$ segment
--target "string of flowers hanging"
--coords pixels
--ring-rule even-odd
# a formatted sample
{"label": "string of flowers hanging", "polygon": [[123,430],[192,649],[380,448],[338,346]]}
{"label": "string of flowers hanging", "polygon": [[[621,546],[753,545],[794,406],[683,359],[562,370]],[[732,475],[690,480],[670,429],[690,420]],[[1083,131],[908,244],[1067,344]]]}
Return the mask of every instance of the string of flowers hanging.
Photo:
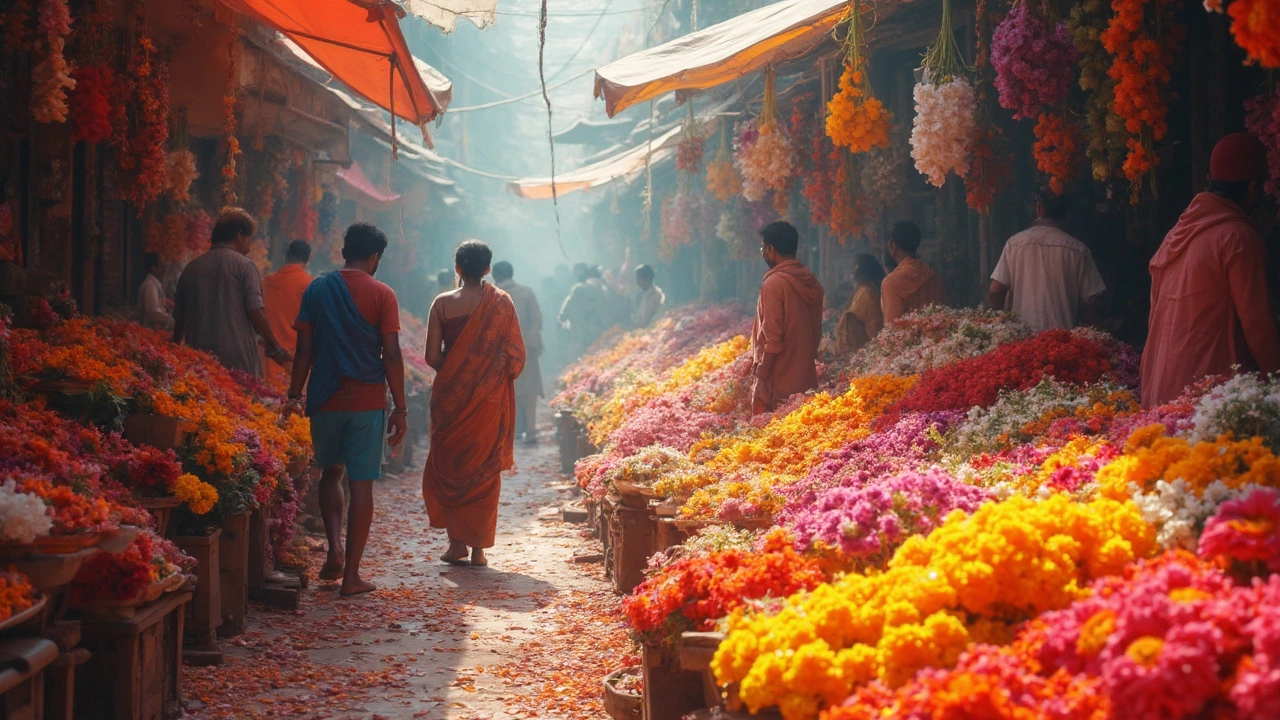
{"label": "string of flowers hanging", "polygon": [[173,144],[177,149],[169,152],[166,158],[167,174],[166,193],[170,201],[176,205],[185,205],[191,201],[190,188],[199,175],[196,166],[196,157],[188,148],[188,138],[185,112],[180,110],[177,114],[173,136]]}
{"label": "string of flowers hanging", "polygon": [[35,122],[51,124],[66,122],[68,114],[67,93],[75,87],[76,82],[72,77],[64,53],[67,38],[71,31],[72,18],[66,0],[41,0],[38,21],[44,55],[32,70],[33,85],[30,109]]}
{"label": "string of flowers hanging", "polygon": [[226,154],[221,172],[223,181],[222,188],[222,201],[225,207],[238,205],[238,186],[237,166],[242,153],[237,134],[238,124],[237,113],[238,99],[237,94],[238,88],[237,63],[239,51],[239,33],[234,25],[230,28],[227,85],[223,100],[223,133],[226,146]]}
{"label": "string of flowers hanging", "polygon": [[1267,148],[1267,163],[1269,170],[1269,175],[1265,185],[1266,192],[1274,198],[1280,198],[1280,99],[1277,95],[1273,77],[1269,77],[1260,95],[1245,101],[1245,128]]}
{"label": "string of flowers hanging", "polygon": [[[1246,51],[1248,63],[1256,63],[1267,69],[1280,68],[1280,34],[1276,30],[1280,17],[1280,9],[1273,0],[1233,0],[1225,10],[1231,19],[1231,32],[1237,45]],[[1203,0],[1204,8],[1210,12],[1223,13],[1225,0]]]}
{"label": "string of flowers hanging", "polygon": [[1125,157],[1127,136],[1123,122],[1111,109],[1114,99],[1115,81],[1109,74],[1111,58],[1102,42],[1102,34],[1108,27],[1109,0],[1083,0],[1072,7],[1067,23],[1071,38],[1081,53],[1079,85],[1085,93],[1084,108],[1085,150],[1093,179],[1106,182],[1120,175],[1120,169]]}
{"label": "string of flowers hanging", "polygon": [[768,67],[765,73],[765,86],[763,107],[754,124],[745,124],[735,156],[735,162],[742,176],[743,196],[750,201],[762,200],[769,192],[774,192],[775,209],[781,214],[785,213],[787,193],[795,168],[794,151],[786,128],[777,121],[776,94],[776,81],[773,67]]}
{"label": "string of flowers hanging", "polygon": [[970,142],[971,159],[969,176],[965,179],[966,205],[981,214],[988,214],[997,194],[1003,190],[1011,176],[1011,165],[1008,154],[996,145],[1002,140],[1002,136],[996,132],[990,110],[993,102],[989,92],[992,82],[990,76],[990,14],[985,0],[977,0],[975,7],[975,20],[977,35],[975,43],[974,64],[976,119],[973,137]]}
{"label": "string of flowers hanging", "polygon": [[860,0],[854,0],[837,26],[837,31],[846,27],[844,68],[839,81],[839,91],[827,104],[826,132],[836,146],[845,148],[854,153],[866,152],[874,148],[886,146],[889,142],[888,128],[893,115],[872,92],[867,72],[867,63],[862,54],[863,38],[862,13],[867,11]]}
{"label": "string of flowers hanging", "polygon": [[1127,152],[1121,170],[1131,184],[1131,202],[1138,203],[1144,186],[1144,179],[1152,177],[1151,189],[1154,195],[1153,172],[1159,161],[1154,146],[1167,135],[1168,85],[1172,77],[1171,69],[1185,34],[1185,28],[1174,22],[1170,11],[1177,6],[1179,0],[1111,0],[1114,15],[1100,38],[1113,59],[1108,75],[1116,81],[1112,111],[1123,120],[1128,137],[1126,141]]}
{"label": "string of flowers hanging", "polygon": [[708,191],[722,202],[727,202],[742,191],[742,183],[733,164],[729,149],[728,134],[729,123],[721,118],[720,146],[716,156],[707,166],[706,183]]}
{"label": "string of flowers hanging", "polygon": [[700,170],[704,151],[705,142],[702,125],[694,115],[692,101],[688,101],[688,114],[683,124],[680,141],[677,147],[676,166],[678,171],[691,175],[696,174]]}
{"label": "string of flowers hanging", "polygon": [[[127,67],[129,98],[128,106],[121,109],[126,128],[123,134],[123,146],[117,146],[122,182],[121,197],[133,205],[139,215],[164,192],[168,178],[167,155],[170,104],[168,90],[168,67],[160,58],[156,46],[147,29],[144,1],[135,4],[134,23],[136,38]],[[121,135],[117,132],[116,137],[118,143]]]}
{"label": "string of flowers hanging", "polygon": [[964,179],[970,171],[970,143],[976,131],[976,102],[973,88],[966,76],[970,69],[965,64],[954,35],[950,0],[943,0],[942,26],[937,40],[924,57],[921,67],[921,76],[913,91],[916,111],[910,141],[916,168],[936,187],[941,187],[951,172]]}
{"label": "string of flowers hanging", "polygon": [[1047,6],[1033,7],[1034,0],[1018,0],[994,31],[991,50],[991,63],[996,72],[996,83],[1001,107],[1014,111],[1014,119],[1036,119],[1042,112],[1059,106],[1069,95],[1074,65],[1080,58],[1080,53],[1070,39],[1065,24],[1056,22],[1051,16]]}

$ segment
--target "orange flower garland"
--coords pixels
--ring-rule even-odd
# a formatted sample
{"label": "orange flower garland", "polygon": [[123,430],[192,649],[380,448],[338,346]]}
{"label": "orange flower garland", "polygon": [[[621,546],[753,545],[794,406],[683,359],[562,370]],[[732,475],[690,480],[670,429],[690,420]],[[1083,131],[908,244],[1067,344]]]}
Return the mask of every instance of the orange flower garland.
{"label": "orange flower garland", "polygon": [[860,1],[852,4],[841,22],[849,25],[844,68],[839,81],[839,90],[827,104],[826,132],[836,146],[848,148],[851,153],[862,153],[889,145],[889,130],[893,115],[872,93],[866,70],[866,64],[861,55],[862,36],[861,15],[865,10]]}
{"label": "orange flower garland", "polygon": [[1048,176],[1050,189],[1056,195],[1062,195],[1066,184],[1073,179],[1076,168],[1076,153],[1079,137],[1079,128],[1062,114],[1054,113],[1041,114],[1034,129],[1036,140],[1033,149],[1038,168]]}
{"label": "orange flower garland", "polygon": [[1234,0],[1227,9],[1227,13],[1232,19],[1231,31],[1237,44],[1246,51],[1249,61],[1258,63],[1265,68],[1272,69],[1280,67],[1280,32],[1276,31],[1280,23],[1280,7],[1272,0]]}
{"label": "orange flower garland", "polygon": [[[1114,58],[1108,74],[1115,82],[1112,110],[1123,120],[1130,137],[1126,143],[1128,153],[1121,169],[1132,185],[1131,203],[1138,201],[1143,179],[1158,163],[1153,144],[1165,138],[1168,130],[1166,92],[1172,76],[1171,68],[1185,33],[1184,27],[1174,24],[1167,11],[1177,5],[1178,0],[1112,0],[1111,6],[1115,14],[1101,37],[1103,46]],[[1148,32],[1147,27],[1161,28],[1158,34]]]}

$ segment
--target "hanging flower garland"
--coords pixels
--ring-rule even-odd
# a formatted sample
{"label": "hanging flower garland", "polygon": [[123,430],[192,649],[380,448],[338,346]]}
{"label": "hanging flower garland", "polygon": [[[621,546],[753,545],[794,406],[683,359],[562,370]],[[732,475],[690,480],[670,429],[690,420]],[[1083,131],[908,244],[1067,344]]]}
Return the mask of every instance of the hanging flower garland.
{"label": "hanging flower garland", "polygon": [[865,231],[872,214],[872,199],[869,193],[861,192],[860,183],[861,175],[854,155],[835,148],[832,162],[837,166],[833,184],[836,191],[831,206],[828,228],[832,234],[842,245],[861,236]]}
{"label": "hanging flower garland", "polygon": [[864,10],[861,0],[855,0],[840,23],[849,25],[845,44],[844,68],[839,81],[839,91],[827,104],[826,132],[836,146],[847,148],[854,153],[860,153],[889,144],[888,132],[892,114],[872,92],[867,74],[867,63],[862,56],[863,43],[861,14]]}
{"label": "hanging flower garland", "polygon": [[237,135],[238,123],[237,115],[238,101],[237,95],[238,81],[236,70],[239,45],[239,36],[233,25],[229,40],[229,55],[227,85],[223,100],[224,117],[223,122],[223,134],[227,146],[225,158],[221,173],[223,179],[222,198],[224,206],[236,206],[239,202],[237,188],[238,183],[237,168],[242,152]]}
{"label": "hanging flower garland", "polygon": [[702,126],[693,113],[692,100],[688,104],[688,115],[684,123],[679,144],[677,148],[676,163],[677,170],[692,175],[698,173],[701,167],[705,143]]}
{"label": "hanging flower garland", "polygon": [[[1267,69],[1280,68],[1280,34],[1275,30],[1280,24],[1280,8],[1271,0],[1233,0],[1225,11],[1232,20],[1231,32],[1238,46],[1245,50],[1248,63],[1256,63]],[[1204,0],[1204,7],[1208,12],[1224,13],[1224,0]]]}
{"label": "hanging flower garland", "polygon": [[661,237],[659,244],[659,255],[666,262],[672,261],[677,250],[681,247],[692,244],[697,240],[710,237],[714,231],[719,215],[703,194],[684,190],[664,200],[661,205],[660,216]]}
{"label": "hanging flower garland", "polygon": [[1046,174],[1050,190],[1056,195],[1062,195],[1066,185],[1074,177],[1076,152],[1078,145],[1079,128],[1061,113],[1045,113],[1040,116],[1034,129],[1036,141],[1033,147],[1033,155],[1036,160],[1038,169]]}
{"label": "hanging flower garland", "polygon": [[14,0],[2,17],[6,47],[15,50],[32,50],[35,38],[31,30],[30,21],[35,11],[34,0]]}
{"label": "hanging flower garland", "polygon": [[1032,11],[1031,0],[1019,0],[995,29],[991,49],[991,63],[996,72],[996,82],[1001,107],[1014,111],[1013,119],[1029,119],[1037,117],[1044,109],[1059,106],[1069,95],[1074,65],[1080,58],[1080,54],[1069,38],[1065,24],[1055,22],[1050,18]]}
{"label": "hanging flower garland", "polygon": [[1114,100],[1115,82],[1110,76],[1111,58],[1102,42],[1102,35],[1109,23],[1107,12],[1110,8],[1109,0],[1083,0],[1072,8],[1068,21],[1070,37],[1081,52],[1079,87],[1085,91],[1084,111],[1085,121],[1085,147],[1092,177],[1099,182],[1105,182],[1119,175],[1126,152],[1127,135],[1124,128],[1124,122],[1111,110]]}
{"label": "hanging flower garland", "polygon": [[974,63],[976,120],[970,144],[970,174],[965,178],[966,200],[968,207],[982,214],[988,214],[996,196],[1004,189],[1012,174],[1010,156],[1000,145],[1003,138],[995,129],[990,110],[993,103],[989,92],[992,85],[990,59],[990,35],[991,17],[985,0],[977,0],[975,7],[975,20],[978,32],[975,44]]}
{"label": "hanging flower garland", "polygon": [[114,75],[110,67],[105,65],[84,65],[76,68],[71,74],[77,86],[70,97],[70,116],[73,126],[73,142],[84,142],[90,145],[96,145],[109,139],[112,134],[111,114],[112,110],[111,98],[117,90]]}
{"label": "hanging flower garland", "polygon": [[76,82],[71,75],[71,69],[64,56],[66,40],[71,30],[71,16],[66,0],[40,0],[38,29],[43,38],[45,55],[32,71],[33,84],[31,102],[32,117],[36,122],[49,124],[66,122],[68,114],[67,92],[75,88]]}
{"label": "hanging flower garland", "polygon": [[768,201],[750,202],[740,197],[734,197],[723,209],[715,228],[716,236],[725,242],[730,258],[737,260],[749,260],[758,252],[759,230],[775,217]]}
{"label": "hanging flower garland", "polygon": [[196,166],[196,158],[190,150],[179,150],[168,153],[166,158],[167,174],[166,191],[170,199],[176,204],[184,204],[190,201],[190,187],[199,176]]}
{"label": "hanging flower garland", "polygon": [[707,165],[706,184],[708,191],[722,202],[727,202],[742,191],[742,183],[730,156],[728,140],[728,126],[722,118],[721,140],[719,149],[715,158]]}
{"label": "hanging flower garland", "polygon": [[120,102],[113,117],[113,143],[116,147],[121,177],[121,198],[132,204],[140,217],[148,205],[163,194],[168,180],[167,151],[169,124],[168,68],[158,57],[157,49],[146,28],[145,4],[140,2],[135,5],[136,42],[128,62],[128,102]]}
{"label": "hanging flower garland", "polygon": [[735,162],[742,176],[744,197],[751,201],[761,200],[771,191],[775,193],[775,202],[780,197],[785,199],[795,168],[795,154],[788,134],[776,116],[776,88],[774,71],[770,68],[766,70],[764,101],[762,110],[754,124],[746,123],[739,141],[749,138],[750,142],[740,142],[735,155]]}
{"label": "hanging flower garland", "polygon": [[1186,29],[1174,23],[1170,11],[1179,0],[1110,0],[1114,15],[1101,37],[1104,47],[1114,57],[1108,73],[1115,83],[1112,111],[1125,122],[1127,155],[1120,169],[1131,184],[1131,202],[1136,203],[1140,197],[1144,179],[1159,162],[1153,146],[1167,135],[1167,93],[1172,74],[1171,70]]}
{"label": "hanging flower garland", "polygon": [[890,137],[895,139],[889,146],[875,149],[860,159],[860,189],[868,198],[872,198],[882,205],[892,205],[904,193],[907,159],[905,133],[899,133],[894,126],[890,127]]}
{"label": "hanging flower garland", "polygon": [[967,70],[953,33],[950,0],[943,0],[942,26],[937,40],[923,58],[921,80],[914,87],[915,114],[910,142],[916,167],[934,187],[941,187],[951,172],[964,179],[970,170],[970,143],[976,128],[976,103],[974,91],[965,74]]}
{"label": "hanging flower garland", "polygon": [[214,221],[207,213],[197,210],[186,214],[177,213],[168,215],[160,221],[154,222],[147,228],[145,239],[145,251],[158,253],[164,263],[183,263],[207,250]]}
{"label": "hanging flower garland", "polygon": [[1269,174],[1265,187],[1267,193],[1273,197],[1280,198],[1280,99],[1276,95],[1273,88],[1269,88],[1264,94],[1246,101],[1245,106],[1246,111],[1245,126],[1249,133],[1258,138],[1267,149],[1267,162]]}
{"label": "hanging flower garland", "polygon": [[832,205],[836,195],[836,177],[839,161],[839,153],[826,133],[814,133],[809,142],[810,171],[805,174],[801,192],[806,199],[812,220],[816,224],[826,224],[830,222]]}

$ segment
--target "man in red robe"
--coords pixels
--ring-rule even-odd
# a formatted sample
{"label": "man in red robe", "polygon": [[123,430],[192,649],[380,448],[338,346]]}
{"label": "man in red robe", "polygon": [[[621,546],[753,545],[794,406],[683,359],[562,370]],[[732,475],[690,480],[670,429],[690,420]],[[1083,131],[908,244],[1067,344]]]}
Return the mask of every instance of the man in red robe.
{"label": "man in red robe", "polygon": [[770,268],[763,278],[752,336],[754,382],[752,396],[752,413],[757,414],[773,410],[792,395],[810,390],[817,386],[816,357],[822,334],[821,323],[824,293],[819,281],[795,256],[798,248],[798,232],[788,223],[779,221],[762,228],[762,256]]}
{"label": "man in red robe", "polygon": [[881,283],[881,302],[883,321],[885,325],[913,311],[931,305],[945,305],[947,301],[945,286],[940,275],[916,255],[922,239],[921,229],[911,221],[901,221],[894,225],[888,247],[889,252],[897,266]]}
{"label": "man in red robe", "polygon": [[1250,223],[1249,213],[1263,200],[1263,181],[1267,174],[1266,149],[1256,138],[1240,132],[1222,138],[1211,154],[1209,188],[1195,197],[1150,262],[1152,281],[1149,333],[1141,364],[1142,405],[1149,408],[1176,399],[1188,385],[1206,376],[1256,370],[1269,373],[1280,369],[1280,337],[1268,297],[1263,240]]}

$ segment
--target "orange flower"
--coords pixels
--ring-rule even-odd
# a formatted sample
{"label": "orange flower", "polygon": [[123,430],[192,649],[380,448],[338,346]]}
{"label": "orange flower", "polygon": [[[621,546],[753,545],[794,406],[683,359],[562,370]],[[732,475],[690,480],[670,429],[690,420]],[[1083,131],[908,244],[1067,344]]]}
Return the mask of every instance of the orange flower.
{"label": "orange flower", "polygon": [[1041,114],[1034,129],[1034,133],[1037,140],[1033,148],[1033,152],[1038,168],[1048,176],[1050,188],[1055,195],[1061,195],[1067,182],[1071,181],[1075,175],[1079,128],[1068,120],[1061,114],[1047,114]]}
{"label": "orange flower", "polygon": [[893,115],[872,93],[864,71],[852,64],[846,64],[840,80],[840,90],[828,103],[828,116],[826,122],[826,132],[836,146],[846,147],[853,153],[864,153],[876,148],[887,147],[889,143],[889,128]]}
{"label": "orange flower", "polygon": [[1237,44],[1247,52],[1249,62],[1255,62],[1269,69],[1280,67],[1280,33],[1276,29],[1280,24],[1280,9],[1273,0],[1234,0],[1226,10],[1232,20],[1231,31]]}

